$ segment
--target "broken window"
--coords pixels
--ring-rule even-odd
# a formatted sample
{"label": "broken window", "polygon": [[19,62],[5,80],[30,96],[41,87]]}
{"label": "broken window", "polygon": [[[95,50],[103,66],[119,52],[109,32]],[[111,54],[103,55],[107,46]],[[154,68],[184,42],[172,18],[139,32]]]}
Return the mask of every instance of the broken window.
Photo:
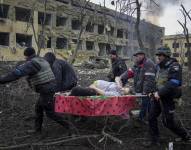
{"label": "broken window", "polygon": [[187,48],[189,44],[189,47],[191,47],[191,43],[187,44],[189,43],[185,43],[185,48]]}
{"label": "broken window", "polygon": [[39,24],[43,25],[41,24],[47,25],[51,25],[51,14],[45,13],[47,14],[45,14],[41,12],[39,12],[38,15],[38,24]]}
{"label": "broken window", "polygon": [[179,43],[174,42],[173,44],[172,42],[172,48],[179,48]]}
{"label": "broken window", "polygon": [[18,34],[17,32],[16,37],[16,43],[20,45],[21,46],[27,47],[31,47],[32,45],[32,35]]}
{"label": "broken window", "polygon": [[56,48],[59,49],[67,49],[68,47],[68,42],[67,38],[63,38],[65,37],[61,38],[57,38],[56,41]]}
{"label": "broken window", "polygon": [[93,25],[90,21],[86,26],[86,31],[89,32],[94,32],[94,23]]}
{"label": "broken window", "polygon": [[55,0],[57,1],[65,4],[69,4],[69,0]]}
{"label": "broken window", "polygon": [[77,44],[77,39],[72,39],[72,42],[75,44]]}
{"label": "broken window", "polygon": [[8,18],[9,5],[0,4],[0,18]]}
{"label": "broken window", "polygon": [[80,28],[80,21],[78,20],[72,20],[72,29],[75,30],[79,30]]}
{"label": "broken window", "polygon": [[123,29],[118,29],[117,32],[117,38],[123,38]]}
{"label": "broken window", "polygon": [[67,21],[67,19],[68,18],[64,17],[57,16],[56,21],[56,26],[65,26]]}
{"label": "broken window", "polygon": [[[80,40],[79,46],[78,50],[82,50],[82,40]],[[73,44],[77,44],[77,39],[72,39]]]}
{"label": "broken window", "polygon": [[94,50],[94,42],[92,41],[86,41],[86,49],[89,50]]}
{"label": "broken window", "polygon": [[47,44],[47,48],[51,48],[51,37],[48,37]]}
{"label": "broken window", "polygon": [[188,57],[189,55],[188,51],[186,52],[185,53],[185,57]]}
{"label": "broken window", "polygon": [[98,34],[104,34],[104,25],[98,25]]}
{"label": "broken window", "polygon": [[179,57],[179,53],[175,52],[177,53],[173,53],[173,57]]}
{"label": "broken window", "polygon": [[29,20],[31,16],[31,10],[29,9],[22,8],[16,7],[15,10],[15,17],[17,21],[20,21],[29,22]]}
{"label": "broken window", "polygon": [[9,46],[9,33],[1,32],[0,33],[0,45]]}

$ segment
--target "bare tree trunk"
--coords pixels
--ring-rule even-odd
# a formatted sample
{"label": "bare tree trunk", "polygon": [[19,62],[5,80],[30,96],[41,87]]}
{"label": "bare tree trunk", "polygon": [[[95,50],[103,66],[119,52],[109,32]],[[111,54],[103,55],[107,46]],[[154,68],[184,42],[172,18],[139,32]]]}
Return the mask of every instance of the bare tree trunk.
{"label": "bare tree trunk", "polygon": [[32,30],[35,42],[37,46],[37,51],[40,51],[39,47],[37,34],[35,30],[34,23],[34,12],[35,6],[37,2],[38,1],[35,1],[32,6],[31,13],[29,19],[29,23],[28,21],[26,32],[27,32],[30,27],[31,26],[32,26]]}
{"label": "bare tree trunk", "polygon": [[77,41],[77,44],[75,49],[72,55],[69,59],[69,63],[72,64],[75,62],[75,59],[77,55],[78,49],[79,51],[80,43],[81,36],[82,34],[84,29],[83,24],[82,26],[79,33]]}
{"label": "bare tree trunk", "polygon": [[84,21],[85,18],[87,14],[86,15],[87,11],[86,13],[86,8],[89,3],[90,0],[85,0],[84,3],[84,4],[85,5],[81,6],[80,19],[80,31],[78,35],[77,43],[76,47],[74,51],[70,57],[68,61],[70,64],[74,63],[75,62],[75,58],[76,58],[78,50],[79,50],[81,40],[80,42],[81,38],[81,36],[85,28]]}
{"label": "bare tree trunk", "polygon": [[178,19],[178,23],[182,26],[184,35],[187,43],[187,52],[188,66],[188,70],[187,74],[188,76],[187,80],[188,86],[191,86],[191,56],[190,45],[189,36],[189,32],[187,26],[187,20],[188,14],[185,9],[183,5],[181,5],[182,9],[181,11],[184,17],[184,23],[181,23]]}
{"label": "bare tree trunk", "polygon": [[135,29],[137,34],[137,38],[139,45],[140,49],[144,49],[144,47],[141,37],[141,35],[139,27],[140,22],[141,10],[140,11],[141,7],[141,2],[140,4],[139,0],[136,0],[137,14],[136,22],[135,25]]}
{"label": "bare tree trunk", "polygon": [[34,25],[34,12],[35,6],[37,2],[38,1],[35,1],[32,8],[31,13],[29,20],[29,24],[27,26],[27,31],[31,24],[32,28],[32,29],[36,45],[37,45],[37,56],[41,55],[40,54],[41,48],[42,48],[44,43],[45,43],[45,33],[44,35],[45,31],[45,25],[46,17],[47,1],[49,0],[44,0],[44,9],[45,7],[44,18],[42,22],[41,21],[42,32],[41,30],[40,34],[38,38],[38,34],[37,32],[39,31],[36,32]]}
{"label": "bare tree trunk", "polygon": [[[186,10],[184,6],[181,4],[182,9],[183,11],[182,12],[184,16],[185,22],[183,26],[181,25],[182,26],[184,30],[184,34],[186,39],[187,45],[187,53],[188,65],[188,69],[191,73],[191,52],[190,45],[189,36],[189,32],[187,27],[187,23],[186,16],[188,17],[191,22],[191,18],[189,14]],[[179,24],[181,24],[180,21]]]}
{"label": "bare tree trunk", "polygon": [[42,48],[44,47],[45,41],[45,28],[46,16],[47,4],[47,0],[44,0],[44,10],[45,8],[43,20],[41,24],[42,30],[40,33],[38,43],[38,47],[39,47],[37,52],[37,56],[39,56]]}
{"label": "bare tree trunk", "polygon": [[40,48],[39,47],[37,35],[35,29],[33,21],[32,23],[32,28],[34,36],[35,42],[37,45],[37,52],[40,52]]}
{"label": "bare tree trunk", "polygon": [[187,52],[188,64],[188,68],[190,72],[191,70],[191,56],[190,45],[189,36],[188,29],[185,30],[187,30],[185,35],[187,44]]}

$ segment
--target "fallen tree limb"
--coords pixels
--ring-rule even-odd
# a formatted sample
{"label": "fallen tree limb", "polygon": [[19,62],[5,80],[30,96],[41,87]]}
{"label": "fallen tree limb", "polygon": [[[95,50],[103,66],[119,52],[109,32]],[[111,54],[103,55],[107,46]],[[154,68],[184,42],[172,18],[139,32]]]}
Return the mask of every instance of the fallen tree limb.
{"label": "fallen tree limb", "polygon": [[26,135],[24,136],[16,137],[12,138],[15,140],[18,140],[26,138],[31,137],[31,135]]}
{"label": "fallen tree limb", "polygon": [[30,146],[45,146],[58,145],[63,143],[66,142],[77,140],[87,138],[95,138],[99,136],[101,136],[96,134],[94,135],[84,135],[76,137],[68,138],[69,139],[60,140],[52,142],[51,141],[47,143],[42,142],[36,143],[28,143],[16,145],[7,146],[3,147],[0,147],[0,150],[7,150],[19,148],[22,148]]}
{"label": "fallen tree limb", "polygon": [[98,150],[102,149],[100,148],[94,144],[93,143],[90,139],[89,137],[88,140],[89,144],[95,149]]}
{"label": "fallen tree limb", "polygon": [[107,133],[103,130],[102,133],[105,137],[107,137],[113,141],[118,143],[119,144],[124,144],[122,143],[124,142],[119,139]]}

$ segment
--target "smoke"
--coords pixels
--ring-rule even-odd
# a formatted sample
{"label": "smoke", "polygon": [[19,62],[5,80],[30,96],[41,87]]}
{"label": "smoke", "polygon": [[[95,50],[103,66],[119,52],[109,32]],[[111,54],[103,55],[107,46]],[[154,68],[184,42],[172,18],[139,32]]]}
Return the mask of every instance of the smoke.
{"label": "smoke", "polygon": [[146,8],[145,19],[150,22],[154,24],[159,25],[159,21],[160,17],[162,17],[164,14],[165,9],[169,9],[167,8],[180,5],[183,1],[187,1],[185,0],[180,1],[182,0],[143,0],[143,1],[145,4],[144,8],[145,6]]}

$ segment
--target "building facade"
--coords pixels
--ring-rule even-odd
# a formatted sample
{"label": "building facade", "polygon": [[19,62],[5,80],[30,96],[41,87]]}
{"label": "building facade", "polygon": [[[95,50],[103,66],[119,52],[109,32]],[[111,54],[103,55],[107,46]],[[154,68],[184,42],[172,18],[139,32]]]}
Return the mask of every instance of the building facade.
{"label": "building facade", "polygon": [[[100,56],[106,55],[110,49],[116,49],[121,56],[132,55],[132,51],[139,49],[134,28],[135,19],[127,15],[118,13],[113,10],[91,3],[85,4],[79,0],[48,0],[46,4],[44,0],[2,0],[0,4],[0,54],[1,60],[13,60],[22,59],[22,49],[27,46],[32,46],[37,49],[38,40],[42,32],[45,39],[43,42],[43,48],[42,53],[44,53],[48,50],[55,51],[59,51],[60,53],[75,49],[80,29],[81,29],[81,20],[82,14],[85,9],[85,18],[83,22],[84,29],[80,41],[79,51],[92,52]],[[140,27],[144,42],[147,47],[152,49],[152,45],[156,46],[161,44],[161,38],[164,34],[164,28],[156,26],[142,20]]]}
{"label": "building facade", "polygon": [[[182,64],[186,64],[187,62],[187,48],[188,46],[191,47],[191,43],[187,44],[185,37],[183,34],[179,34],[175,35],[171,35],[165,36],[162,38],[163,44],[164,46],[168,46],[171,50],[172,54],[173,57],[177,58],[180,62]],[[189,41],[191,42],[191,34],[189,37]]]}

